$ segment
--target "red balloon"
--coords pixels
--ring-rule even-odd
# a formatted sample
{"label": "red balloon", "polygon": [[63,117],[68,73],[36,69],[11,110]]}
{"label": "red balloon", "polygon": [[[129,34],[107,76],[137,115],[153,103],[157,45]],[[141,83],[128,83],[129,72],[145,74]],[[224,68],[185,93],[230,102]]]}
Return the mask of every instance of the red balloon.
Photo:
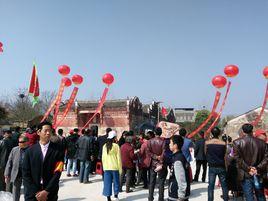
{"label": "red balloon", "polygon": [[112,74],[108,73],[106,73],[103,77],[102,79],[105,84],[110,85],[114,82],[114,78]]}
{"label": "red balloon", "polygon": [[77,74],[75,75],[73,75],[72,80],[73,83],[77,85],[81,84],[83,81],[83,77]]}
{"label": "red balloon", "polygon": [[225,73],[227,77],[233,77],[237,76],[239,72],[239,68],[235,65],[229,65],[224,68],[224,73]]}
{"label": "red balloon", "polygon": [[72,85],[72,83],[71,79],[67,78],[69,77],[64,77],[63,80],[65,83],[65,87],[68,87]]}
{"label": "red balloon", "polygon": [[224,76],[218,75],[219,76],[215,76],[212,80],[212,84],[217,88],[222,88],[226,85],[227,81],[227,80]]}
{"label": "red balloon", "polygon": [[3,45],[0,41],[0,49]]}
{"label": "red balloon", "polygon": [[268,66],[266,66],[263,71],[263,74],[266,79],[268,79]]}
{"label": "red balloon", "polygon": [[58,69],[59,73],[63,76],[67,76],[70,72],[70,67],[66,65],[62,65],[58,67]]}

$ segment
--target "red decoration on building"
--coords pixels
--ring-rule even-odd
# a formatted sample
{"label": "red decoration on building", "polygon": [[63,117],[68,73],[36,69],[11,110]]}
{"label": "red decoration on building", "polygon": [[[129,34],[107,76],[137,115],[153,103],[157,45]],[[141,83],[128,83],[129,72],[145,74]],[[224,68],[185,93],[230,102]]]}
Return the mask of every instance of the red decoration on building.
{"label": "red decoration on building", "polygon": [[222,88],[226,85],[227,81],[227,80],[224,76],[218,75],[219,76],[215,76],[212,80],[212,84],[217,88]]}
{"label": "red decoration on building", "polygon": [[70,67],[66,65],[62,65],[58,67],[58,69],[59,73],[63,76],[67,76],[70,72]]}
{"label": "red decoration on building", "polygon": [[239,72],[239,68],[235,65],[227,65],[224,69],[224,73],[225,73],[227,77],[233,77],[237,76]]}

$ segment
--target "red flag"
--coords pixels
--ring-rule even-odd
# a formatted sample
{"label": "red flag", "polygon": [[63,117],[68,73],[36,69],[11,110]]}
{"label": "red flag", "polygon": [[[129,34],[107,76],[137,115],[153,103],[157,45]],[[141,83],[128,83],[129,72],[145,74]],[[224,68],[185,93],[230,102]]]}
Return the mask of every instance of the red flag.
{"label": "red flag", "polygon": [[167,109],[164,107],[162,107],[161,113],[162,111],[162,116],[166,117],[167,115]]}
{"label": "red flag", "polygon": [[33,67],[30,83],[29,90],[29,94],[33,96],[33,106],[38,102],[39,92],[39,83],[37,75],[36,65],[34,63]]}
{"label": "red flag", "polygon": [[34,94],[35,85],[36,79],[37,78],[35,64],[33,67],[30,83],[29,90],[29,94]]}

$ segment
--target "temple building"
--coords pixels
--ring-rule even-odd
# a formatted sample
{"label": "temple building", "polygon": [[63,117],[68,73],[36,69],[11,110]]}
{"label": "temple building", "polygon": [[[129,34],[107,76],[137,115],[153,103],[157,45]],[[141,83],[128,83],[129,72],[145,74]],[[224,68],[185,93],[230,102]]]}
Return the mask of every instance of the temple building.
{"label": "temple building", "polygon": [[[100,114],[97,115],[86,128],[89,128],[93,126],[97,126],[99,135],[105,134],[105,130],[109,127],[117,131],[119,136],[125,130],[132,130],[139,133],[141,128],[152,127],[159,121],[159,115],[161,119],[161,115],[162,114],[158,115],[159,111],[157,103],[154,102],[150,105],[143,105],[140,101],[138,97],[135,97],[128,99],[106,100]],[[62,128],[66,132],[74,128],[82,129],[86,123],[93,115],[98,105],[98,101],[76,101],[64,120],[61,125],[59,125],[58,129]],[[58,122],[62,117],[62,115],[68,102],[61,105],[59,113],[57,117]]]}

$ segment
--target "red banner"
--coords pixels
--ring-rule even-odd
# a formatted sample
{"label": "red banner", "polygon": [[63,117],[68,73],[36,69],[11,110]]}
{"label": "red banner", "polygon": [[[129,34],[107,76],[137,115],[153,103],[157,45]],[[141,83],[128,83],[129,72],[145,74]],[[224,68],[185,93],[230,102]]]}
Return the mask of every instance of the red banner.
{"label": "red banner", "polygon": [[252,124],[254,126],[256,126],[260,120],[264,112],[265,108],[267,104],[268,94],[268,83],[267,83],[265,95],[261,111],[257,118],[255,120]]}
{"label": "red banner", "polygon": [[231,83],[229,80],[225,96],[222,103],[220,110],[214,121],[207,131],[205,132],[205,136],[207,136],[209,134],[213,127],[215,127],[217,125],[219,118],[220,118],[223,111],[224,107],[226,103],[227,98],[230,90],[231,84]]}
{"label": "red banner", "polygon": [[62,119],[58,122],[57,123],[54,127],[56,129],[64,120],[67,115],[73,104],[75,99],[78,92],[78,88],[76,87],[75,86],[70,97],[68,103],[62,116]]}
{"label": "red banner", "polygon": [[91,122],[95,117],[96,115],[100,113],[102,108],[107,96],[109,89],[110,88],[106,87],[103,92],[102,96],[100,100],[97,108],[94,114],[93,115],[83,127],[81,130],[85,129]]}
{"label": "red banner", "polygon": [[55,112],[53,118],[53,128],[56,124],[57,120],[57,116],[59,112],[59,109],[63,94],[65,85],[66,84],[64,79],[61,80],[61,85],[59,90],[58,95],[56,99],[57,99],[56,103],[55,107],[56,105]]}
{"label": "red banner", "polygon": [[221,95],[222,94],[218,91],[217,90],[215,97],[213,106],[211,111],[208,117],[207,118],[198,128],[188,135],[188,138],[191,138],[202,130],[208,123],[214,115],[215,113],[215,111],[218,105]]}
{"label": "red banner", "polygon": [[42,120],[41,119],[41,123],[46,120],[49,115],[58,101],[59,94],[61,89],[63,88],[64,89],[65,84],[62,80],[61,83],[59,91],[57,96],[54,101],[53,101],[48,109],[45,114]]}

